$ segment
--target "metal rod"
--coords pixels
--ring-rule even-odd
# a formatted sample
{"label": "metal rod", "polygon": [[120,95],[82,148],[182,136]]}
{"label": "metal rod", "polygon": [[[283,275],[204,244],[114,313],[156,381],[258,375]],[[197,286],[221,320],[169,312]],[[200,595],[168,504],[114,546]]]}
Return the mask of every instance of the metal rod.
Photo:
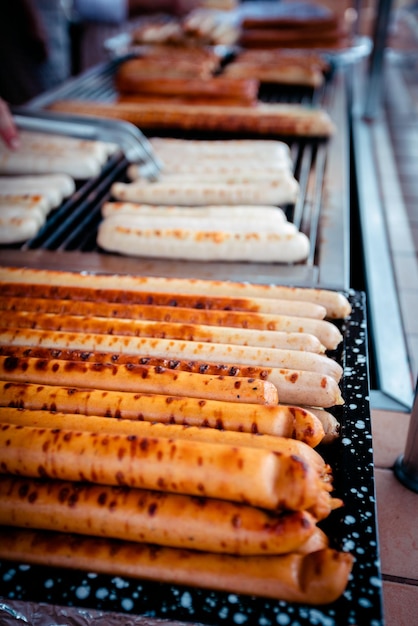
{"label": "metal rod", "polygon": [[394,472],[399,481],[403,483],[406,487],[418,494],[418,381],[417,383],[414,401],[410,419],[406,444],[404,454],[399,456],[394,467]]}
{"label": "metal rod", "polygon": [[371,120],[375,118],[379,108],[382,89],[384,59],[388,33],[392,4],[393,0],[379,0],[376,9],[376,17],[373,41],[373,46],[370,59],[369,78],[364,112],[365,118]]}

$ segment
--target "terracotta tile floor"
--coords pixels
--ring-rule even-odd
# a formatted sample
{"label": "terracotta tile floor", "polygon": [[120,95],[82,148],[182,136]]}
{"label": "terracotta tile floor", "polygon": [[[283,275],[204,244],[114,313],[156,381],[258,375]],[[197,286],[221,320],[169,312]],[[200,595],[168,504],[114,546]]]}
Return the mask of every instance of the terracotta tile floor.
{"label": "terracotta tile floor", "polygon": [[392,467],[398,456],[404,452],[409,422],[409,414],[372,410],[372,422],[374,449],[375,475],[378,526],[383,587],[383,599],[385,626],[414,626],[418,623],[418,495],[408,490],[398,481],[393,472]]}

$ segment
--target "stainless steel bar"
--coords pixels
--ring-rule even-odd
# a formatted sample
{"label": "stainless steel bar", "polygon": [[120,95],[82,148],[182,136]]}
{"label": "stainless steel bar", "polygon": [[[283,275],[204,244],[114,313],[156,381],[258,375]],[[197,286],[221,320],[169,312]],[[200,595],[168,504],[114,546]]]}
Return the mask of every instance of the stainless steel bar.
{"label": "stainless steel bar", "polygon": [[349,133],[349,117],[347,97],[347,87],[346,74],[352,74],[351,69],[340,68],[335,74],[325,104],[338,130],[331,139],[327,148],[325,179],[321,205],[321,214],[319,230],[318,258],[316,262],[319,267],[319,285],[333,289],[349,289],[350,285],[350,192]]}
{"label": "stainless steel bar", "polygon": [[76,137],[83,139],[93,140],[97,138],[97,130],[91,125],[79,123],[73,120],[71,121],[64,121],[59,119],[55,120],[50,117],[46,118],[36,117],[31,117],[28,115],[22,115],[17,112],[14,116],[16,125],[20,128],[29,131],[34,131],[46,133],[54,133]]}
{"label": "stainless steel bar", "polygon": [[392,0],[379,0],[376,10],[376,17],[373,41],[373,46],[370,58],[369,75],[369,83],[366,96],[364,115],[366,119],[371,120],[375,118],[380,104],[383,76],[383,69],[386,44],[392,5]]}
{"label": "stainless steel bar", "polygon": [[148,165],[151,175],[156,176],[162,165],[156,158],[149,142],[140,129],[127,122],[116,120],[69,115],[41,110],[36,111],[26,107],[13,108],[13,112],[17,125],[22,129],[47,133],[54,133],[68,135],[84,139],[108,141],[118,144],[129,161]]}
{"label": "stainless steel bar", "polygon": [[401,483],[414,492],[418,493],[418,381],[417,384],[413,406],[411,414],[407,438],[404,454],[400,455],[395,463],[394,470],[395,475]]}
{"label": "stainless steel bar", "polygon": [[[354,162],[359,208],[360,232],[361,239],[358,246],[363,248],[367,298],[370,322],[370,335],[373,347],[376,371],[376,389],[383,393],[372,397],[372,407],[377,408],[392,407],[396,410],[410,410],[413,398],[413,388],[398,294],[389,245],[383,204],[388,200],[382,193],[381,182],[378,175],[379,147],[376,143],[376,131],[385,121],[380,117],[369,124],[364,118],[360,107],[356,105],[353,109],[352,123]],[[361,85],[358,76],[353,82],[353,102],[360,103],[364,90],[368,88],[367,84]]]}
{"label": "stainless steel bar", "polygon": [[311,242],[311,247],[307,263],[308,265],[313,266],[315,261],[315,253],[317,249],[317,244],[319,227],[321,210],[321,204],[327,152],[325,145],[320,145],[317,150],[316,157],[316,168],[317,175],[315,181],[315,188],[313,193],[311,209],[309,238]]}
{"label": "stainless steel bar", "polygon": [[295,205],[292,221],[299,230],[301,227],[304,211],[306,208],[306,194],[310,175],[312,168],[312,145],[306,144],[303,150],[299,174],[299,183],[300,193]]}

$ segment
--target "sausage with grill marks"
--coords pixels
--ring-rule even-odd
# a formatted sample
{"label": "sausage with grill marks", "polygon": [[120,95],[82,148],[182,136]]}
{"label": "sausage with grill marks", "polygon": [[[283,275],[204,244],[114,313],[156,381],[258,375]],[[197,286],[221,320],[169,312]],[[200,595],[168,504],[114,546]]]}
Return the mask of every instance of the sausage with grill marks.
{"label": "sausage with grill marks", "polygon": [[271,435],[296,438],[312,446],[317,444],[324,430],[312,414],[297,407],[250,404],[193,398],[144,394],[116,391],[108,391],[28,383],[19,383],[0,381],[0,406],[20,409],[39,410],[117,418],[189,426],[202,426],[224,431],[229,430],[237,432]]}
{"label": "sausage with grill marks", "polygon": [[0,328],[0,345],[9,344],[66,348],[92,351],[109,351],[177,359],[195,360],[196,359],[227,363],[239,363],[245,365],[255,365],[259,367],[285,368],[291,371],[305,371],[332,378],[338,383],[342,375],[343,370],[341,365],[327,355],[301,351],[238,345],[178,340],[103,334],[15,328]]}
{"label": "sausage with grill marks", "polygon": [[240,431],[225,430],[201,426],[195,426],[117,418],[42,410],[35,410],[0,407],[0,422],[24,426],[30,426],[71,430],[80,429],[91,432],[104,432],[153,437],[179,438],[190,440],[226,443],[232,445],[240,445],[263,448],[273,451],[296,455],[304,459],[317,469],[318,473],[327,483],[331,484],[330,469],[320,454],[304,441],[285,436],[251,433]]}
{"label": "sausage with grill marks", "polygon": [[305,301],[318,304],[326,308],[327,317],[343,319],[349,316],[351,311],[351,305],[345,295],[339,292],[328,289],[295,287],[270,284],[258,284],[225,280],[197,279],[168,277],[95,274],[57,271],[26,268],[12,268],[2,267],[0,271],[0,280],[4,282],[11,281],[15,283],[33,283],[58,286],[90,287],[94,289],[101,290],[137,291],[147,291],[176,294],[208,294],[212,297],[280,299]]}
{"label": "sausage with grill marks", "polygon": [[121,336],[142,337],[172,339],[236,345],[297,350],[318,353],[324,352],[325,348],[316,336],[306,333],[288,333],[283,331],[265,330],[257,330],[246,328],[240,328],[222,327],[198,324],[149,320],[123,319],[113,317],[85,316],[77,314],[72,315],[49,313],[38,313],[23,311],[9,311],[3,311],[2,318],[3,327],[38,328],[44,330],[56,330],[103,334],[113,334]]}
{"label": "sausage with grill marks", "polygon": [[195,551],[153,546],[131,542],[119,542],[106,539],[82,537],[68,534],[0,528],[0,558],[8,560],[103,573],[115,576],[125,576],[168,583],[189,585],[240,594],[256,595],[285,601],[321,605],[333,602],[341,596],[347,586],[354,559],[349,553],[328,549],[321,549],[307,555],[295,553],[278,556],[241,556],[219,555]]}
{"label": "sausage with grill marks", "polygon": [[29,382],[41,384],[71,386],[82,388],[156,394],[219,400],[227,402],[241,402],[274,405],[278,403],[277,388],[268,381],[250,378],[236,378],[178,371],[159,367],[140,365],[118,365],[106,363],[87,363],[55,359],[47,360],[31,358],[0,357],[0,379],[18,382]]}
{"label": "sausage with grill marks", "polygon": [[[193,360],[182,358],[149,356],[132,346],[132,342],[128,343],[129,352],[122,354],[127,345],[122,343],[116,346],[113,341],[104,337],[99,347],[104,352],[86,348],[76,349],[63,347],[59,333],[57,333],[56,341],[49,344],[50,347],[45,346],[45,337],[39,346],[40,338],[38,331],[28,331],[23,334],[0,334],[0,354],[5,356],[46,358],[116,364],[134,364],[158,366],[175,370],[235,377],[239,376],[271,381],[278,390],[281,402],[289,404],[317,407],[327,407],[344,404],[338,384],[333,378],[318,373],[232,363]],[[120,351],[114,352],[115,348]]]}
{"label": "sausage with grill marks", "polygon": [[247,555],[260,554],[283,554],[297,550],[315,534],[320,533],[318,539],[327,544],[313,517],[307,511],[289,512],[277,514],[245,505],[220,500],[137,489],[72,483],[65,481],[47,481],[5,476],[0,476],[0,525],[4,525],[60,531],[105,537],[220,553]]}
{"label": "sausage with grill marks", "polygon": [[[230,262],[246,262],[250,259],[256,263],[295,263],[306,261],[310,250],[310,242],[305,233],[295,230],[289,223],[285,230],[281,224],[279,232],[260,230],[255,228],[248,232],[235,226],[221,228],[211,223],[202,224],[200,220],[164,219],[156,224],[152,218],[135,216],[121,213],[107,217],[99,224],[96,241],[99,247],[106,251],[134,257],[172,259],[209,262],[221,261]],[[219,195],[225,203],[224,189],[234,187],[238,193],[242,194],[238,201],[242,203],[245,199],[245,195],[255,183],[241,184],[218,184]],[[180,187],[181,183],[161,183],[161,201],[168,198]],[[126,190],[126,198],[134,201],[134,189]],[[144,197],[143,201],[151,201],[149,197]],[[210,189],[212,184],[208,183],[206,188]],[[126,187],[133,187],[136,182]],[[128,196],[129,191],[133,196]],[[194,185],[190,184],[190,190]]]}
{"label": "sausage with grill marks", "polygon": [[140,488],[233,501],[271,510],[314,510],[318,505],[322,512],[327,500],[330,512],[332,505],[331,498],[315,468],[298,456],[249,447],[174,439],[68,430],[39,428],[1,423],[0,428],[0,473],[37,478],[47,478]]}
{"label": "sausage with grill marks", "polygon": [[[255,298],[223,296],[212,296],[205,294],[184,294],[180,292],[165,292],[146,290],[139,291],[133,290],[120,290],[116,288],[105,288],[60,284],[44,284],[1,281],[1,291],[3,296],[22,297],[37,297],[88,301],[93,302],[107,302],[129,304],[136,304],[190,308],[210,310],[241,311],[279,315],[284,310],[291,308],[294,316],[300,306],[293,303],[294,307],[289,307],[289,303],[283,303],[279,300],[266,298]],[[302,315],[305,310],[313,317],[322,318],[325,312],[324,308],[313,307],[308,303],[307,307],[302,303],[300,310]],[[2,273],[0,268],[0,278]]]}
{"label": "sausage with grill marks", "polygon": [[[341,342],[341,334],[333,325],[317,318],[308,319],[295,316],[292,307],[286,308],[288,314],[274,315],[237,311],[212,310],[152,305],[143,305],[115,303],[96,303],[89,301],[78,301],[29,297],[0,297],[0,310],[7,312],[28,312],[40,314],[58,314],[64,316],[73,315],[88,318],[110,318],[120,320],[142,321],[147,320],[163,323],[176,323],[209,326],[218,328],[234,328],[246,330],[275,332],[277,340],[285,347],[323,353],[326,348],[334,348]],[[321,338],[326,341],[327,346],[322,345]]]}
{"label": "sausage with grill marks", "polygon": [[[18,287],[20,293],[17,297],[0,295],[0,306],[2,310],[25,311],[33,311],[41,313],[53,313],[82,315],[86,316],[93,315],[108,317],[139,319],[153,319],[159,321],[186,322],[212,325],[251,328],[262,330],[280,330],[281,316],[299,316],[303,310],[303,318],[322,319],[325,315],[325,309],[319,305],[294,301],[276,301],[276,305],[282,310],[276,314],[265,314],[257,312],[158,305],[112,302],[94,302],[90,300],[79,300],[37,297],[25,297]],[[13,293],[13,288],[9,283],[5,288]]]}

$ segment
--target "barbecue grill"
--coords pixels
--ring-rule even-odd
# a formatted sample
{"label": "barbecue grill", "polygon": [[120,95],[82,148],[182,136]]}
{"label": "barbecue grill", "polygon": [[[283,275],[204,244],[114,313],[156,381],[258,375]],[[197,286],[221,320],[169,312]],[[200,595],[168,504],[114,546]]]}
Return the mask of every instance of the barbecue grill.
{"label": "barbecue grill", "polygon": [[[130,124],[118,121],[71,116],[49,112],[47,107],[58,100],[69,99],[110,102],[116,99],[114,79],[118,65],[132,54],[121,55],[120,39],[111,48],[113,58],[35,99],[26,107],[15,112],[22,127],[86,137],[107,139],[118,143],[123,149],[107,163],[99,177],[78,185],[76,193],[51,215],[42,231],[35,238],[20,245],[0,246],[0,264],[112,273],[127,273],[241,280],[259,283],[279,283],[300,286],[313,286],[347,291],[350,286],[366,291],[373,322],[371,327],[370,374],[374,400],[379,407],[396,406],[402,410],[412,404],[412,385],[399,311],[393,306],[390,314],[391,328],[387,326],[388,316],[381,300],[397,303],[397,295],[393,284],[387,281],[383,290],[375,275],[381,276],[373,256],[365,253],[379,245],[372,225],[382,221],[376,185],[378,174],[370,138],[372,131],[358,106],[367,91],[362,63],[370,49],[366,39],[347,52],[331,57],[331,71],[324,85],[317,89],[288,87],[263,86],[260,95],[266,101],[294,102],[325,107],[338,130],[331,139],[324,141],[301,138],[283,138],[290,146],[295,175],[300,185],[300,194],[295,206],[286,208],[288,219],[309,237],[311,248],[309,257],[304,263],[288,264],[189,262],[125,257],[107,253],[97,248],[96,235],[102,203],[110,199],[110,189],[114,181],[126,180],[126,168],[132,160],[148,165],[151,177],[157,167],[145,135]],[[389,251],[384,245],[379,248],[379,258],[390,264]],[[397,362],[396,372],[389,364],[393,359]]]}
{"label": "barbecue grill", "polygon": [[[54,252],[52,264],[63,269],[85,269],[144,273],[192,275],[259,282],[278,282],[303,286],[318,286],[346,290],[349,285],[349,141],[347,123],[347,103],[343,84],[343,72],[337,70],[321,89],[315,90],[309,89],[263,90],[263,99],[287,102],[311,103],[326,107],[339,130],[336,136],[327,141],[298,138],[285,138],[290,147],[295,169],[294,173],[300,184],[300,195],[295,207],[286,207],[288,219],[307,235],[311,243],[311,252],[306,262],[292,265],[241,263],[193,263],[121,258],[99,250],[95,242],[101,204],[110,198],[110,188],[113,182],[124,179],[128,163],[139,159],[153,170],[152,154],[148,152],[146,139],[142,133],[137,133],[138,153],[134,153],[132,132],[127,131],[128,124],[105,120],[70,117],[47,111],[48,105],[60,99],[76,99],[111,102],[115,97],[114,76],[121,59],[117,59],[99,66],[34,100],[29,106],[17,111],[19,124],[26,128],[45,128],[48,121],[52,122],[54,131],[77,135],[77,123],[92,135],[119,137],[121,142],[129,135],[130,142],[126,149],[109,161],[99,177],[78,186],[77,192],[54,213],[38,236],[20,246],[1,247],[0,260],[3,264],[28,264],[49,267],[50,252]],[[71,130],[71,123],[75,120],[76,126]]]}
{"label": "barbecue grill", "polygon": [[[348,592],[333,606],[322,609],[271,602],[260,599],[237,598],[236,605],[231,608],[231,597],[227,594],[140,581],[136,586],[132,581],[99,576],[90,579],[82,572],[52,571],[48,568],[32,566],[19,571],[19,599],[29,601],[35,598],[54,603],[67,597],[68,604],[83,605],[77,591],[87,583],[94,597],[94,605],[100,610],[114,610],[118,584],[125,584],[124,598],[132,609],[159,617],[199,621],[210,624],[219,623],[219,616],[233,611],[253,623],[274,623],[279,615],[301,624],[320,623],[338,624],[344,621],[382,624],[377,538],[374,503],[368,376],[367,316],[364,294],[350,290],[351,177],[350,172],[350,99],[346,66],[336,64],[324,85],[318,90],[264,88],[260,96],[269,101],[296,102],[322,106],[328,111],[339,131],[328,141],[286,137],[293,159],[295,175],[300,185],[300,196],[295,206],[285,208],[288,216],[311,240],[311,253],[305,262],[296,264],[204,263],[132,258],[105,253],[96,246],[96,235],[102,203],[110,198],[110,188],[115,181],[125,179],[127,167],[134,159],[150,166],[151,173],[157,165],[148,150],[146,136],[119,122],[77,118],[48,113],[48,105],[66,98],[112,102],[115,97],[114,76],[121,59],[117,58],[97,67],[33,101],[30,106],[17,112],[22,126],[54,123],[56,131],[75,134],[77,124],[82,132],[101,138],[118,137],[122,149],[110,159],[97,178],[78,184],[76,192],[50,218],[38,236],[22,245],[0,248],[0,264],[80,271],[225,279],[336,289],[347,293],[353,305],[353,315],[341,328],[345,341],[334,356],[348,373],[342,382],[346,405],[334,411],[342,423],[341,441],[328,454],[335,471],[336,486],[346,505],[334,527],[329,529],[334,544],[356,553],[356,565]],[[0,571],[6,582],[4,592],[8,596],[15,586],[8,563],[0,563]],[[55,587],[50,591],[44,581],[54,576]],[[179,606],[181,594],[187,594],[189,603]],[[137,145],[139,152],[131,155],[132,142]],[[86,597],[86,605],[91,606],[92,597]],[[105,596],[100,597],[100,589],[106,589]],[[116,610],[124,610],[123,601]]]}

